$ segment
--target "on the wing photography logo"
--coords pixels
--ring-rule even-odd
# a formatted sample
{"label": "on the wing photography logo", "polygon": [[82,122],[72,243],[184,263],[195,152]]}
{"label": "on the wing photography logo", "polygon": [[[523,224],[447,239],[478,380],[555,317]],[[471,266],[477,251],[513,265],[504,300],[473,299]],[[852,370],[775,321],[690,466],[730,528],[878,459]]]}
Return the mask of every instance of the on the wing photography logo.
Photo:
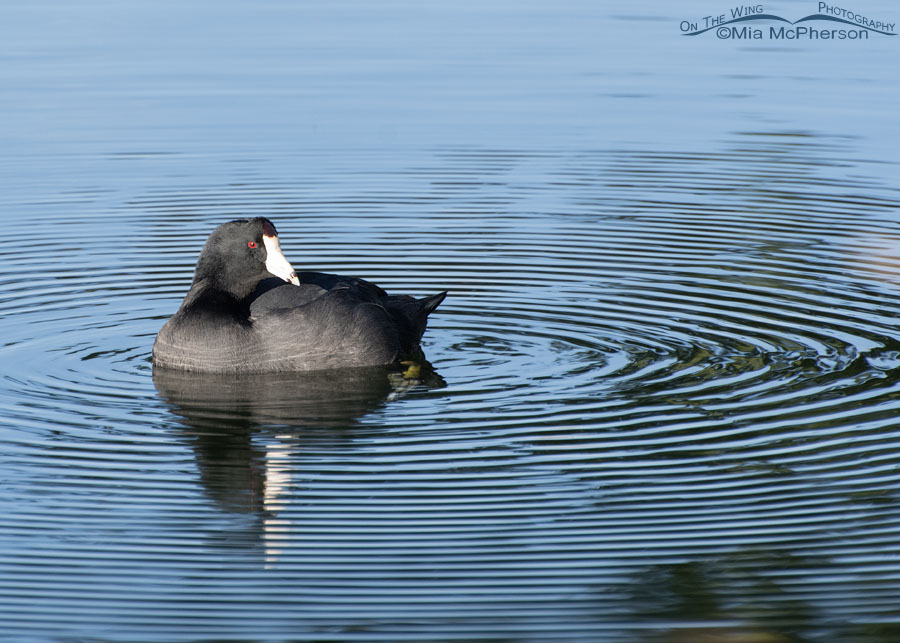
{"label": "on the wing photography logo", "polygon": [[895,23],[881,17],[875,17],[824,2],[818,2],[817,12],[792,21],[784,17],[766,12],[762,4],[733,7],[728,13],[706,16],[696,20],[682,20],[680,24],[681,35],[696,36],[713,31],[718,39],[725,40],[865,40],[876,37],[897,35]]}

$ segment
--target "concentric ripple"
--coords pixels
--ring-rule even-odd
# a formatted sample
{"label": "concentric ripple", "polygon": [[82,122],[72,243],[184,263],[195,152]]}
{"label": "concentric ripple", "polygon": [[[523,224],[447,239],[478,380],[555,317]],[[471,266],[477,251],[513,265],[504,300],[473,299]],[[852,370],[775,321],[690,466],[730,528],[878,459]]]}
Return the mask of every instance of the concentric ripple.
{"label": "concentric ripple", "polygon": [[[846,172],[848,150],[807,136],[747,133],[717,154],[444,149],[402,168],[375,153],[348,158],[319,151],[272,160],[132,158],[128,176],[177,176],[178,164],[208,163],[214,184],[124,182],[119,193],[74,186],[54,200],[15,204],[34,234],[0,250],[0,306],[4,335],[0,349],[0,509],[0,620],[12,635],[131,640],[214,637],[313,640],[640,640],[678,630],[773,641],[799,633],[812,640],[839,632],[850,641],[891,618],[900,597],[900,433],[895,419],[900,408],[900,259],[897,195],[861,171]],[[226,379],[153,372],[148,356],[156,331],[179,304],[206,234],[224,219],[259,214],[274,219],[294,267],[361,275],[391,290],[423,295],[450,290],[425,336],[426,364],[405,374],[377,372]]]}

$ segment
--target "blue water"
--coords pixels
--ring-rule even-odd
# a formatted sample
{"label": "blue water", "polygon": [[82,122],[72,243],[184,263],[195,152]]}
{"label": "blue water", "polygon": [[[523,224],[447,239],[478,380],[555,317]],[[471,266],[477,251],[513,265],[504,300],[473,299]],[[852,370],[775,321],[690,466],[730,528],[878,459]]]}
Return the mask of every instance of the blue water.
{"label": "blue water", "polygon": [[[897,186],[900,37],[873,35],[866,40],[741,40],[681,35],[680,23],[732,11],[732,6],[703,3],[329,3],[34,2],[3,8],[0,24],[0,216],[8,234],[0,255],[0,639],[21,640],[563,641],[893,641],[900,638],[900,332],[900,197]],[[395,292],[451,294],[433,316],[423,346],[428,363],[414,375],[355,372],[254,378],[164,377],[148,361],[154,335],[186,293],[201,245],[215,225],[241,216],[267,216],[277,224],[285,254],[296,268],[359,275]],[[845,7],[873,19],[900,24],[900,10],[884,1]],[[817,11],[818,3],[781,2],[763,8],[792,22]]]}

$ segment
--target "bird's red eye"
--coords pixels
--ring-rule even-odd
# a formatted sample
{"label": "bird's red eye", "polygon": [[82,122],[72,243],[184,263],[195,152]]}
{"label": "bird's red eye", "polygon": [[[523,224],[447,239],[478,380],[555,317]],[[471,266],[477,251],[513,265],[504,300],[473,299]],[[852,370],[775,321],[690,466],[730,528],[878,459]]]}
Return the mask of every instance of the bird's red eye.
{"label": "bird's red eye", "polygon": [[254,241],[249,241],[248,243],[248,247],[252,249],[257,247],[257,243]]}

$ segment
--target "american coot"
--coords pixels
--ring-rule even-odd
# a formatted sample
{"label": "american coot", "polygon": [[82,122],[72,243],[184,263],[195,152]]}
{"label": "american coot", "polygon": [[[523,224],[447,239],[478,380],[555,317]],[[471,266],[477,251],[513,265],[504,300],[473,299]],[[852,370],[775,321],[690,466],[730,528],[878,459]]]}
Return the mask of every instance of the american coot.
{"label": "american coot", "polygon": [[212,232],[200,255],[191,287],[180,307],[158,333],[153,349],[153,359],[156,366],[192,371],[228,373],[256,373],[280,371],[300,371],[391,364],[416,351],[429,315],[445,299],[446,291],[420,300],[407,295],[391,296],[375,284],[356,278],[313,272],[296,273],[280,249],[276,228],[267,218],[256,218],[227,222]]}

